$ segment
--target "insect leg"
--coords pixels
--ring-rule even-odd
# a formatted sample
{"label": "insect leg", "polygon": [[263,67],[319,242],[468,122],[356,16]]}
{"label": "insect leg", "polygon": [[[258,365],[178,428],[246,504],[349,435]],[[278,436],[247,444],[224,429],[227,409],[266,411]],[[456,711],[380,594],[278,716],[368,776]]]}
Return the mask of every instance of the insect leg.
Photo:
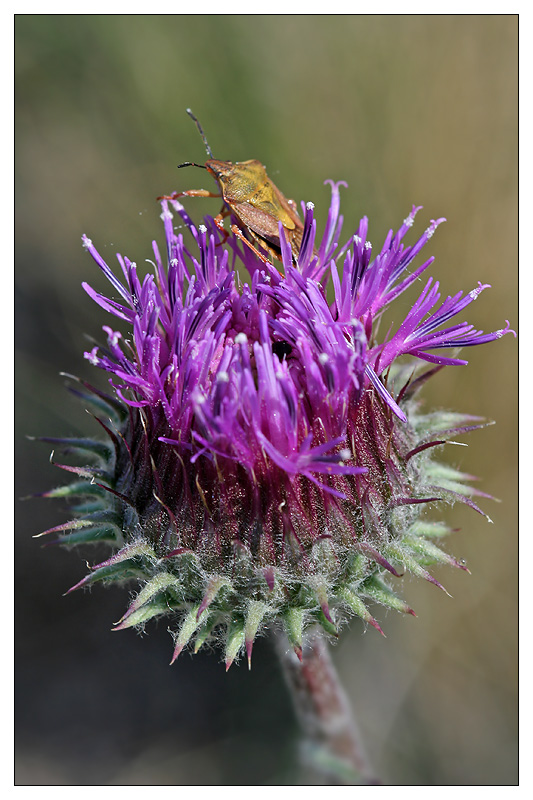
{"label": "insect leg", "polygon": [[187,196],[194,197],[221,197],[221,194],[217,193],[213,193],[203,189],[197,190],[191,190],[180,192],[175,192],[169,196],[161,196],[156,199],[159,201],[163,199],[170,200],[175,200],[181,197]]}
{"label": "insect leg", "polygon": [[[245,244],[250,248],[263,263],[270,265],[270,261],[258,251],[244,235],[236,225],[232,224],[230,227],[232,232]],[[224,242],[228,238],[229,234],[224,227],[223,222],[223,218],[228,216],[231,212],[224,208],[214,219],[215,224],[220,231],[224,234]]]}
{"label": "insect leg", "polygon": [[229,232],[225,228],[223,224],[223,219],[230,215],[231,212],[224,206],[221,211],[213,220],[217,228],[222,232],[223,236],[222,240],[215,245],[220,246],[226,242],[229,236]]}
{"label": "insect leg", "polygon": [[262,262],[270,267],[272,266],[271,261],[258,251],[253,245],[244,235],[240,229],[233,223],[231,226],[231,231],[246,245],[247,245]]}
{"label": "insect leg", "polygon": [[[273,269],[281,278],[281,274],[265,256],[259,252],[236,225],[232,223],[231,230],[234,235],[238,237],[246,246],[250,248],[259,259],[269,268],[269,275]],[[229,233],[224,227],[223,222],[223,218],[230,215],[231,212],[227,209],[223,209],[213,220],[218,229],[224,234],[224,238],[220,245],[227,240]]]}

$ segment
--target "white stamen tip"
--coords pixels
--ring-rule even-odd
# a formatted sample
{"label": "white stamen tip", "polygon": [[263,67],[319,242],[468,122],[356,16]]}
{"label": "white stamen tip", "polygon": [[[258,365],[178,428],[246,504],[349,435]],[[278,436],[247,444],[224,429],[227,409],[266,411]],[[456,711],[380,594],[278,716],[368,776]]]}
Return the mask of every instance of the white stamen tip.
{"label": "white stamen tip", "polygon": [[97,355],[97,348],[94,348],[91,352],[87,352],[84,354],[86,359],[94,366],[97,366],[99,362],[99,359]]}
{"label": "white stamen tip", "polygon": [[248,339],[247,335],[243,332],[241,332],[236,335],[234,340],[236,344],[240,345],[244,345],[248,343]]}
{"label": "white stamen tip", "polygon": [[207,228],[205,225],[201,224],[198,229],[200,233],[207,233]]}
{"label": "white stamen tip", "polygon": [[228,383],[230,378],[229,379],[229,375],[227,371],[222,371],[222,370],[217,373],[217,374],[216,378],[217,382],[224,383]]}
{"label": "white stamen tip", "polygon": [[315,207],[313,202],[310,201],[306,203],[306,209],[309,210],[313,210],[314,208]]}

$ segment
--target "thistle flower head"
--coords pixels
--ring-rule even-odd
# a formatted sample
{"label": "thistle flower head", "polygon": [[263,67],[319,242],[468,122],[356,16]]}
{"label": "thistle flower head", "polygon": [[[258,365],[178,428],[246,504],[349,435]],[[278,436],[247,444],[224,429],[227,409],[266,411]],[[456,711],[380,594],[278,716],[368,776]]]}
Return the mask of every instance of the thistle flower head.
{"label": "thistle flower head", "polygon": [[[469,477],[433,460],[439,444],[480,424],[477,418],[451,414],[422,415],[414,397],[425,380],[445,365],[465,365],[455,350],[499,339],[510,327],[487,334],[456,318],[487,286],[441,299],[438,282],[423,276],[432,261],[414,262],[443,219],[433,220],[413,246],[403,242],[419,209],[414,207],[397,232],[390,232],[379,252],[367,240],[368,219],[362,219],[356,232],[341,244],[339,184],[331,183],[331,203],[323,237],[318,242],[312,203],[303,208],[304,230],[298,259],[293,256],[280,223],[281,264],[266,263],[234,236],[223,237],[211,217],[196,227],[178,200],[161,200],[165,240],[163,253],[153,242],[154,260],[142,281],[135,263],[118,255],[118,278],[85,235],[82,243],[111,283],[110,298],[83,284],[87,293],[126,333],[105,325],[107,343],[85,354],[90,363],[107,373],[111,390],[105,393],[80,381],[78,393],[94,410],[106,440],[62,440],[63,449],[92,455],[90,466],[65,467],[77,475],[75,482],[46,494],[74,500],[74,519],[53,529],[67,545],[107,541],[114,552],[71,589],[99,582],[130,581],[138,589],[116,629],[141,626],[154,617],[167,616],[175,639],[173,660],[189,643],[195,651],[209,640],[222,643],[227,667],[244,651],[250,660],[255,635],[281,623],[299,655],[305,629],[316,624],[335,637],[343,620],[354,614],[382,630],[366,606],[370,600],[403,612],[414,613],[392,587],[406,570],[440,586],[427,567],[438,562],[465,568],[435,543],[448,529],[426,515],[433,502],[460,499],[476,509]],[[383,335],[377,330],[384,311],[415,281],[423,288],[402,323]],[[184,225],[192,235],[190,244],[179,231]]]}

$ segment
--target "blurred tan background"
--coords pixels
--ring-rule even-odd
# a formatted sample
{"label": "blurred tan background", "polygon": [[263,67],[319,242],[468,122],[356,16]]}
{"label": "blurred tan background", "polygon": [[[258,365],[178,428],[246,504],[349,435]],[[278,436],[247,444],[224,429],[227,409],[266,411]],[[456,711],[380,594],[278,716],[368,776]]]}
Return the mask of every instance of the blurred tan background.
{"label": "blurred tan background", "polygon": [[[431,271],[448,295],[482,282],[493,284],[468,311],[468,320],[486,332],[517,321],[517,16],[109,16],[27,15],[16,19],[17,401],[18,497],[62,483],[63,475],[48,463],[49,446],[27,441],[25,435],[95,433],[89,417],[64,388],[63,370],[104,385],[106,379],[82,358],[88,335],[98,337],[106,318],[81,290],[81,280],[105,287],[79,239],[87,233],[112,264],[116,250],[143,264],[153,238],[162,239],[156,196],[176,189],[204,186],[205,173],[175,170],[180,161],[205,159],[203,145],[184,108],[190,106],[201,120],[216,157],[229,160],[260,159],[285,195],[315,203],[320,222],[324,223],[329,195],[324,179],[345,179],[350,187],[342,193],[346,237],[365,213],[370,217],[369,239],[379,248],[389,227],[397,228],[414,203],[423,205],[414,234],[421,234],[430,218],[448,217],[426,250],[437,257]],[[17,784],[130,784],[286,784],[306,780],[294,770],[295,728],[286,693],[267,643],[259,642],[251,674],[243,663],[226,674],[216,655],[186,656],[168,668],[172,644],[165,624],[149,627],[145,636],[109,631],[124,609],[126,591],[102,589],[61,597],[85,573],[82,553],[43,548],[30,536],[67,518],[58,503],[37,499],[17,505]],[[497,420],[497,425],[468,436],[469,448],[449,448],[450,460],[482,478],[479,487],[503,502],[481,501],[494,524],[459,505],[446,513],[458,531],[447,544],[455,556],[465,558],[473,574],[437,569],[453,600],[429,584],[409,580],[402,594],[418,613],[417,620],[378,611],[387,639],[355,622],[333,652],[378,772],[386,783],[425,785],[506,785],[517,783],[516,726],[517,542],[516,538],[517,344],[511,337],[467,352],[470,366],[443,371],[426,390],[427,407],[451,408]],[[192,216],[218,212],[218,201],[188,201]]]}

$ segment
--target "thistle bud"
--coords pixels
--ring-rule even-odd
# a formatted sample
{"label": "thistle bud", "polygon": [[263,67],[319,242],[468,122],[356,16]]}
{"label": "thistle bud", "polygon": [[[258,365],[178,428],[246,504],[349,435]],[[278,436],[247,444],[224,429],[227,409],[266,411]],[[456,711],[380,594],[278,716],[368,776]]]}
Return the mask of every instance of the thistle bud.
{"label": "thistle bud", "polygon": [[[298,260],[282,245],[283,271],[261,260],[234,235],[224,238],[210,217],[196,227],[178,201],[163,199],[164,251],[154,243],[153,269],[141,280],[135,263],[119,255],[119,279],[86,236],[83,245],[112,285],[109,299],[85,284],[86,293],[123,328],[104,326],[107,343],[84,354],[91,364],[107,373],[110,387],[105,392],[80,380],[76,392],[98,421],[103,439],[62,440],[54,445],[78,456],[80,467],[62,465],[76,476],[71,484],[47,493],[73,503],[73,520],[48,531],[60,543],[77,546],[106,541],[112,553],[70,589],[127,581],[137,592],[114,629],[141,627],[154,618],[166,616],[174,638],[173,662],[186,647],[196,651],[207,643],[218,643],[227,669],[242,654],[251,662],[254,641],[262,632],[281,626],[299,658],[306,629],[319,625],[328,637],[337,637],[344,622],[355,615],[381,632],[374,604],[409,614],[415,613],[396,592],[401,576],[408,572],[443,588],[430,572],[432,565],[444,563],[465,570],[465,565],[442,550],[438,541],[450,531],[430,513],[436,502],[460,500],[478,511],[469,477],[439,462],[437,454],[446,442],[482,424],[480,419],[458,414],[422,414],[416,398],[421,387],[440,368],[466,364],[456,349],[493,341],[510,331],[509,326],[486,335],[465,322],[451,323],[487,286],[441,299],[438,283],[429,278],[403,321],[387,333],[379,328],[380,318],[401,293],[423,276],[433,259],[416,266],[415,260],[442,220],[433,221],[414,245],[402,244],[419,208],[413,209],[396,234],[390,233],[377,254],[367,238],[368,219],[340,246],[339,185],[332,183],[332,200],[322,241],[317,242],[313,204],[306,205],[302,248]],[[191,247],[173,225],[176,212],[192,235]]]}

